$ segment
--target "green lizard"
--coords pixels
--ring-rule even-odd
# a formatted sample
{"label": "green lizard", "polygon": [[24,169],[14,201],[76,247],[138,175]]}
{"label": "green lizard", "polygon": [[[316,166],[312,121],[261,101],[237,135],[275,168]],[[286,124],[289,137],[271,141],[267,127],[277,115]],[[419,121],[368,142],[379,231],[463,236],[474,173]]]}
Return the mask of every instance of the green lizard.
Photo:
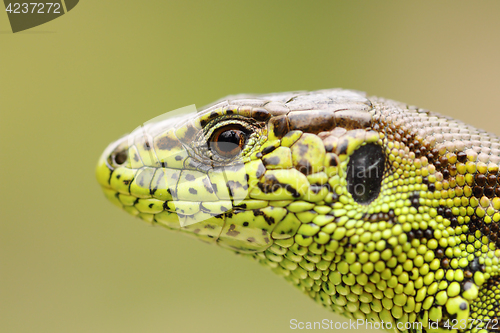
{"label": "green lizard", "polygon": [[[97,165],[97,178],[107,198],[116,205],[151,224],[182,232],[253,258],[283,277],[326,308],[354,320],[393,323],[392,331],[422,331],[493,332],[500,327],[499,227],[500,215],[500,141],[498,137],[448,117],[401,103],[346,90],[333,89],[309,92],[230,96],[198,112],[147,125],[112,144],[105,151]],[[409,328],[407,323],[422,322],[422,329]]]}

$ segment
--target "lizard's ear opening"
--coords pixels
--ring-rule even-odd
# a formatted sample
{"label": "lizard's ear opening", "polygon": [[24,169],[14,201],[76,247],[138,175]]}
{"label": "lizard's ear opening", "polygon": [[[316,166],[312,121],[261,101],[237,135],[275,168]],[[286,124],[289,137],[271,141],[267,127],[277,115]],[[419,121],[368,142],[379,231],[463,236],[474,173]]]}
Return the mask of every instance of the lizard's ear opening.
{"label": "lizard's ear opening", "polygon": [[374,144],[367,144],[360,147],[350,156],[347,168],[347,176],[346,178],[348,191],[352,196],[355,201],[361,204],[368,204],[374,200],[379,195],[382,183],[385,166],[385,155],[381,146]]}

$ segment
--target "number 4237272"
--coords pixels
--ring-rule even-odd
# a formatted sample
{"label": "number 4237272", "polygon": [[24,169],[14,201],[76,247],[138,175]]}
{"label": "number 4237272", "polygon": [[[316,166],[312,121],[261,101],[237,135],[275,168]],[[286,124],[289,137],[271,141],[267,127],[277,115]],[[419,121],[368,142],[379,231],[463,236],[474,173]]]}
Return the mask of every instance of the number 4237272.
{"label": "number 4237272", "polygon": [[45,14],[52,13],[60,14],[61,7],[60,3],[9,3],[6,9],[7,12],[16,14],[29,13]]}

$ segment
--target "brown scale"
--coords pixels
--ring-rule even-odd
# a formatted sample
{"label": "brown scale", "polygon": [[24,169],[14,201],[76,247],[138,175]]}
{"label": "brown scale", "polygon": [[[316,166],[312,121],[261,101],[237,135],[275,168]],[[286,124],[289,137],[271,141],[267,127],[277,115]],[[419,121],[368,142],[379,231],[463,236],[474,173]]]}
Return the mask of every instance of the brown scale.
{"label": "brown scale", "polygon": [[[388,222],[396,223],[394,210],[390,209],[388,213],[383,213],[383,212],[371,214],[365,213],[362,218],[364,221],[375,222],[385,221]],[[339,221],[340,218],[335,219]]]}
{"label": "brown scale", "polygon": [[500,227],[498,222],[485,223],[483,219],[473,215],[468,225],[470,234],[474,235],[475,231],[479,230],[483,236],[487,236],[490,241],[494,243],[498,247],[500,247],[500,237],[499,233]]}

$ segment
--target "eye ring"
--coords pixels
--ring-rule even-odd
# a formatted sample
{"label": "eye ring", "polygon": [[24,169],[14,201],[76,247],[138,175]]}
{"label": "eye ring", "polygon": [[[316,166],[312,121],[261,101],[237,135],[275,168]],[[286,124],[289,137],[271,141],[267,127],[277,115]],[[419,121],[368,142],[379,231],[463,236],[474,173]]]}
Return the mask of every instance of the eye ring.
{"label": "eye ring", "polygon": [[240,152],[244,149],[248,136],[248,130],[242,126],[232,124],[227,126],[223,126],[214,131],[210,137],[209,142],[210,150],[215,153],[224,158],[233,158],[240,154]]}

